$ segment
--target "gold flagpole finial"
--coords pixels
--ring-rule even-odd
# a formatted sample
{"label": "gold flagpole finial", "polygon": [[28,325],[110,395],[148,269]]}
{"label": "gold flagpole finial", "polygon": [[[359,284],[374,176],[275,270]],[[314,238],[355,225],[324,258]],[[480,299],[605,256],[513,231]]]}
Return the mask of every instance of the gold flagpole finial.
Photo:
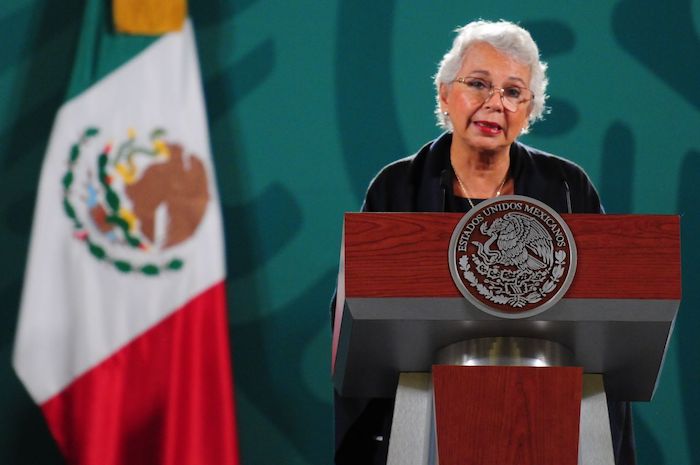
{"label": "gold flagpole finial", "polygon": [[159,35],[169,32],[181,30],[187,15],[187,0],[112,0],[114,24],[116,32],[137,35]]}

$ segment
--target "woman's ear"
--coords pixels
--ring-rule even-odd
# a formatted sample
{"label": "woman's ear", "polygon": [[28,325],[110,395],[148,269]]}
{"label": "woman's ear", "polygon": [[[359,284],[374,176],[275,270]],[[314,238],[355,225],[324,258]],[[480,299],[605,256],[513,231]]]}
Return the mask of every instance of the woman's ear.
{"label": "woman's ear", "polygon": [[444,83],[440,83],[439,88],[439,98],[440,108],[442,112],[448,111],[448,102],[447,102],[449,91],[449,85]]}

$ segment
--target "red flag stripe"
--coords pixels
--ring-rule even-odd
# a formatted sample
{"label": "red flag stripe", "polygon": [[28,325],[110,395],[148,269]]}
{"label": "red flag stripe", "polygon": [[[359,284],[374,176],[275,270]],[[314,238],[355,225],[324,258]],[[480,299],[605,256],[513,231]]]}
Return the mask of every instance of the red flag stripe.
{"label": "red flag stripe", "polygon": [[238,465],[238,448],[234,415],[233,390],[228,335],[225,287],[223,283],[218,283],[192,300],[161,322],[133,340],[120,350],[72,382],[66,389],[43,404],[42,408],[50,429],[70,465]]}

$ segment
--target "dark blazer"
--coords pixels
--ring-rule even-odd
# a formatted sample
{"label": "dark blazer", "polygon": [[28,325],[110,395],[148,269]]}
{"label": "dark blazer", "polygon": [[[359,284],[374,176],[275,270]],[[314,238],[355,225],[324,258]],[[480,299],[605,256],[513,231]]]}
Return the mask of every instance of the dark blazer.
{"label": "dark blazer", "polygon": [[[429,212],[460,211],[460,203],[452,194],[453,173],[449,159],[452,134],[446,133],[421,148],[416,154],[396,161],[384,167],[371,182],[362,206],[362,211],[375,212]],[[534,149],[515,141],[510,148],[510,175],[514,180],[515,194],[527,196],[541,201],[560,213],[604,213],[598,193],[583,169],[568,160]],[[394,399],[366,399],[341,397],[335,392],[335,427],[336,447],[335,460],[337,465],[362,464],[384,465],[386,461]],[[635,459],[631,409],[628,402],[609,401],[608,406],[616,465],[635,465]]]}
{"label": "dark blazer", "polygon": [[[363,206],[363,211],[410,212],[437,212],[448,211],[446,201],[451,194],[453,174],[449,159],[449,153],[452,137],[451,133],[446,133],[437,139],[425,145],[414,155],[394,162],[384,167],[372,181],[368,189]],[[532,148],[515,141],[510,148],[510,175],[515,181],[515,194],[527,196],[541,201],[560,213],[602,213],[603,209],[597,192],[584,171],[577,165],[567,160]]]}

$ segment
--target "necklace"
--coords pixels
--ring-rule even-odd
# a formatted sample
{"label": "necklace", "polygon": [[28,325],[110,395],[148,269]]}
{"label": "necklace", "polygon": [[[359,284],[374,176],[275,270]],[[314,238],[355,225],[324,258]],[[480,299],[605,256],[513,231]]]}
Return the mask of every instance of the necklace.
{"label": "necklace", "polygon": [[[453,166],[452,168],[454,173],[462,192],[467,199],[472,209],[475,206],[471,199],[471,197],[468,192],[465,185],[457,173]],[[494,197],[497,197],[501,195],[501,191],[508,177],[508,173],[507,171],[502,181],[498,187],[495,193]]]}

